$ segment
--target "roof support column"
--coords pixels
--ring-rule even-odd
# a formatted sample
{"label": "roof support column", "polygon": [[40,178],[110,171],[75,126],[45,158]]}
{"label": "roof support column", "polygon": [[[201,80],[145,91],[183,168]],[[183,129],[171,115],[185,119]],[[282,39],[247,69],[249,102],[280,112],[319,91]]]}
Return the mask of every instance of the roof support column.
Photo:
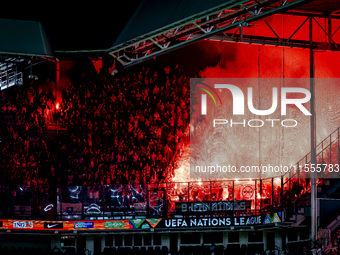
{"label": "roof support column", "polygon": [[60,84],[60,61],[57,57],[56,62],[56,78],[55,93],[55,99],[57,102],[57,94],[58,88]]}
{"label": "roof support column", "polygon": [[328,15],[328,49],[331,50],[332,46],[332,15],[330,12]]}
{"label": "roof support column", "polygon": [[[310,57],[310,78],[311,106],[310,105],[311,113],[311,119],[310,124],[311,128],[310,132],[311,138],[311,167],[315,166],[316,162],[315,145],[315,98],[314,75],[314,61],[313,38],[313,18],[309,18],[309,35]],[[317,209],[317,181],[316,176],[314,171],[311,174],[311,232],[312,246],[314,247],[316,239],[317,227],[317,213],[316,215]]]}

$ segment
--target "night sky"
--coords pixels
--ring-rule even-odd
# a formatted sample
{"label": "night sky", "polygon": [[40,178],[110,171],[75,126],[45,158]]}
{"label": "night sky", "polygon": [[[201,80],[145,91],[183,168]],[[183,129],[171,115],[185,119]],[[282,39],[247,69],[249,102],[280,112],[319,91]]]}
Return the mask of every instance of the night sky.
{"label": "night sky", "polygon": [[111,47],[125,25],[141,1],[140,0],[108,1],[91,1],[90,3],[85,1],[67,1],[63,0],[59,1],[25,0],[12,0],[1,4],[1,9],[0,18],[27,20],[39,21],[43,23],[51,42],[53,50],[78,50],[105,49]]}

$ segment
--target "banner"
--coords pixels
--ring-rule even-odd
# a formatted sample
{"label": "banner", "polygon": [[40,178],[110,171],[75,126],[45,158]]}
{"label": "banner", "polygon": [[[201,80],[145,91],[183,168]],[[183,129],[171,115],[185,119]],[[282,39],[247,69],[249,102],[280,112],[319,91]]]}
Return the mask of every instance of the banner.
{"label": "banner", "polygon": [[165,228],[169,229],[190,228],[209,228],[235,226],[244,226],[263,225],[282,222],[282,214],[280,212],[252,216],[215,217],[211,218],[206,217],[198,218],[177,218],[163,219],[159,218],[143,219],[138,219],[106,220],[82,221],[44,221],[22,220],[4,220],[0,221],[0,229],[38,230],[53,231],[66,231],[79,230],[83,231],[104,230],[123,230]]}
{"label": "banner", "polygon": [[146,202],[141,202],[139,203],[134,203],[135,212],[146,212]]}
{"label": "banner", "polygon": [[104,228],[109,229],[131,229],[131,227],[134,227],[129,224],[129,220],[117,220],[113,221],[105,221],[104,224]]}
{"label": "banner", "polygon": [[19,205],[15,205],[14,208],[14,215],[23,216],[31,216],[31,206],[25,206]]}
{"label": "banner", "polygon": [[251,200],[241,200],[239,201],[215,201],[193,202],[176,202],[175,204],[176,212],[180,213],[201,212],[216,212],[233,211],[233,210],[237,211],[250,210],[251,208]]}
{"label": "banner", "polygon": [[[83,231],[94,230],[124,229],[137,229],[140,225],[139,221],[143,222],[144,220],[135,219],[133,220],[108,220],[86,221],[36,221],[32,220],[28,221],[28,220],[24,221],[18,220],[3,220],[0,225],[0,229],[17,229],[38,230],[57,231],[55,230],[62,231],[79,230]],[[131,223],[134,222],[134,224]]]}
{"label": "banner", "polygon": [[63,223],[54,223],[44,222],[44,229],[49,229],[58,230],[62,230],[63,228]]}
{"label": "banner", "polygon": [[29,221],[14,221],[13,224],[13,228],[15,229],[19,228],[20,229],[33,229],[33,222]]}
{"label": "banner", "polygon": [[195,218],[181,218],[165,219],[160,222],[157,226],[157,228],[177,228],[175,229],[184,228],[206,228],[219,227],[242,226],[246,226],[263,225],[273,223],[277,223],[282,222],[281,212],[277,213],[252,216],[243,216],[223,217],[207,218],[209,217]]}
{"label": "banner", "polygon": [[144,221],[146,219],[130,219],[130,224],[134,227],[132,228],[136,228],[136,229],[140,227]]}
{"label": "banner", "polygon": [[82,213],[82,203],[62,203],[62,211],[63,213],[67,213],[67,215],[77,214]]}
{"label": "banner", "polygon": [[84,229],[93,228],[94,226],[94,222],[74,222],[74,229]]}

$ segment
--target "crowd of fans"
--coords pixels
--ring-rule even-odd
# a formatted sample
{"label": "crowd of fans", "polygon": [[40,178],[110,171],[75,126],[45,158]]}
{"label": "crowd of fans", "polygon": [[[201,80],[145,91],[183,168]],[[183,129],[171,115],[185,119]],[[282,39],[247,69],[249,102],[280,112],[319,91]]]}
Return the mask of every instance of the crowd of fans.
{"label": "crowd of fans", "polygon": [[[2,167],[0,179],[6,184],[23,184],[30,187],[38,184],[59,185],[80,185],[153,183],[164,182],[167,176],[167,167],[184,141],[189,120],[189,79],[181,74],[181,71],[177,65],[175,68],[166,67],[162,70],[155,71],[145,67],[137,73],[129,74],[100,76],[94,79],[84,74],[81,82],[66,87],[62,92],[62,98],[59,102],[52,100],[52,94],[43,91],[35,81],[19,90],[1,91],[0,163]],[[59,122],[59,128],[67,131],[67,139],[58,139],[53,143],[47,142],[48,126]]]}
{"label": "crowd of fans", "polygon": [[[173,173],[171,167],[178,152],[188,140],[189,108],[189,77],[183,76],[178,66],[172,68],[168,66],[163,69],[153,70],[144,66],[139,72],[122,74],[93,76],[84,73],[81,80],[65,87],[61,92],[62,96],[56,100],[52,94],[44,90],[40,84],[34,81],[19,89],[1,91],[0,144],[0,163],[2,167],[0,174],[0,194],[8,194],[3,190],[6,184],[22,185],[10,190],[13,200],[10,204],[24,204],[21,200],[26,201],[35,196],[36,205],[44,204],[55,197],[50,186],[85,186],[87,197],[90,203],[111,194],[105,191],[103,185],[109,185],[114,190],[113,197],[136,197],[131,190],[139,190],[138,185],[133,189],[119,190],[120,184],[129,184],[134,185],[139,184],[167,182]],[[191,187],[190,201],[222,200],[222,187],[211,195],[203,187],[195,188]],[[52,125],[66,133],[66,140],[57,135],[51,143],[48,130]],[[295,183],[292,190],[296,199],[301,193],[301,187]],[[183,195],[178,194],[178,201],[186,201],[187,190],[183,189]],[[285,191],[283,201],[289,201],[288,194]],[[279,196],[280,190],[274,190],[275,198]],[[228,191],[228,193],[237,195],[243,192]],[[66,200],[67,195],[63,196],[63,202],[75,202]],[[145,192],[139,202],[145,201]],[[115,202],[109,196],[105,201]],[[182,189],[175,188],[174,193]],[[240,196],[235,199],[245,199]],[[117,204],[123,204],[117,199]],[[169,201],[169,205],[175,206]],[[278,207],[280,202],[275,203]]]}
{"label": "crowd of fans", "polygon": [[0,139],[1,143],[0,152],[0,163],[3,169],[0,173],[2,181],[7,184],[20,184],[33,182],[40,184],[47,182],[46,168],[48,167],[52,157],[43,138],[46,133],[46,125],[44,115],[45,107],[52,106],[52,100],[48,98],[46,94],[41,91],[37,92],[32,85],[22,93],[17,93],[17,91],[11,91],[12,93],[1,92],[1,120]]}

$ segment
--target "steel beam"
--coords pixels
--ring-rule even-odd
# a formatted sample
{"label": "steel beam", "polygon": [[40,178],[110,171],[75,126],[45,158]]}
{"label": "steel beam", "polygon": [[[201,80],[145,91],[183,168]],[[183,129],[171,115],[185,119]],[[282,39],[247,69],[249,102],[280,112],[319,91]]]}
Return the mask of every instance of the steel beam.
{"label": "steel beam", "polygon": [[[239,27],[242,34],[242,27],[247,25],[251,22],[261,19],[279,12],[286,11],[303,4],[309,2],[309,0],[292,0],[283,2],[278,0],[262,0],[258,1],[245,1],[239,2],[239,5],[235,5],[227,9],[216,9],[207,15],[198,17],[196,19],[186,23],[172,24],[174,26],[167,30],[161,31],[157,34],[153,33],[149,35],[142,36],[124,44],[110,48],[107,52],[111,55],[126,67],[133,65],[154,57],[165,53],[213,36],[225,33],[223,32]],[[170,32],[174,30],[178,32],[171,34]],[[168,36],[159,36],[164,34]]]}
{"label": "steel beam", "polygon": [[[332,17],[322,17],[325,19],[325,23],[324,28],[320,23],[320,22],[314,18],[316,17],[310,16],[303,21],[291,35],[287,38],[283,38],[279,36],[275,29],[275,27],[271,26],[264,20],[263,25],[269,27],[275,36],[248,35],[243,32],[242,34],[237,30],[233,33],[225,33],[210,37],[209,40],[223,41],[236,42],[240,42],[250,44],[268,45],[277,46],[281,46],[293,48],[301,48],[306,49],[312,48],[316,50],[323,50],[340,51],[340,44],[336,43],[334,39],[334,36],[340,27],[340,25],[332,34]],[[322,41],[317,41],[313,40],[311,44],[308,35],[304,40],[298,39],[293,39],[294,37],[306,23],[309,19],[310,22],[315,22],[321,29],[325,35],[325,39]],[[255,25],[259,26],[261,25],[258,21]]]}
{"label": "steel beam", "polygon": [[[177,28],[173,27],[172,30],[165,31],[157,36],[145,37],[132,45],[128,43],[124,44],[121,48],[110,48],[107,52],[120,62],[123,66],[127,67],[196,42],[203,39],[254,44],[301,48],[305,49],[310,48],[325,50],[340,51],[340,45],[335,42],[333,38],[340,28],[340,25],[332,34],[332,20],[340,19],[340,15],[318,12],[309,12],[297,11],[294,7],[308,2],[308,0],[292,0],[283,2],[275,0],[263,0],[256,2],[242,2],[236,9],[235,5],[232,9],[219,9],[214,15],[211,11],[208,16],[198,18],[186,24],[176,24]],[[267,22],[264,18],[274,14],[307,17],[294,32],[287,38],[282,38],[273,26]],[[325,40],[317,42],[313,41],[310,45],[309,38],[296,40],[294,37],[311,17],[325,34]],[[268,26],[273,33],[273,37],[257,35],[247,35],[243,27],[256,20],[263,20],[265,25]],[[315,18],[325,18],[324,28]],[[259,25],[258,21],[255,25]]]}

